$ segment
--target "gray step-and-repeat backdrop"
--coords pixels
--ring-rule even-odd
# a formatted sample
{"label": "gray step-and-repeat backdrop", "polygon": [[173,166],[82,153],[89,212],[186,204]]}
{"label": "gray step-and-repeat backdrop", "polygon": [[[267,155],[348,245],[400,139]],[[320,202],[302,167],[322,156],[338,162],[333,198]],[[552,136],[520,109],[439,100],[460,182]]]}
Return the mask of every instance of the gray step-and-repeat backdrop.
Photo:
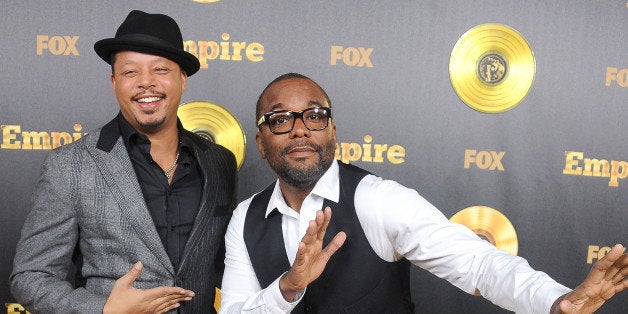
{"label": "gray step-and-repeat backdrop", "polygon": [[[418,190],[450,219],[465,224],[500,248],[528,259],[530,263],[571,288],[582,280],[590,268],[614,243],[628,243],[628,143],[625,123],[628,80],[628,2],[622,1],[298,1],[190,0],[58,1],[3,1],[0,22],[0,223],[3,230],[0,259],[0,302],[7,304],[8,314],[22,311],[9,292],[8,280],[16,245],[42,161],[51,148],[75,141],[84,134],[110,120],[119,110],[109,83],[110,68],[93,51],[94,42],[112,35],[131,9],[171,15],[182,27],[186,49],[199,57],[203,68],[190,79],[182,101],[208,109],[192,124],[237,152],[241,160],[238,197],[241,201],[271,182],[275,177],[255,148],[254,106],[258,95],[269,81],[285,72],[299,72],[315,79],[327,90],[334,104],[339,143],[336,157]],[[413,269],[411,290],[419,313],[506,313],[478,296],[469,296],[421,269]],[[625,293],[608,303],[602,313],[626,313],[628,298]]]}

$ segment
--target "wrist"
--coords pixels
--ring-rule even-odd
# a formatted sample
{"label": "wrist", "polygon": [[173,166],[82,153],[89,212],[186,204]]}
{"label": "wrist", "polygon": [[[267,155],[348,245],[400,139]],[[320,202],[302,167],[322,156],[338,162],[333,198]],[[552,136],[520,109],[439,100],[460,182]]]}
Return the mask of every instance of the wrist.
{"label": "wrist", "polygon": [[285,273],[279,280],[279,289],[284,300],[290,303],[295,302],[300,299],[304,292],[306,287],[300,288],[290,284],[290,282],[287,277],[289,273]]}
{"label": "wrist", "polygon": [[552,305],[550,309],[550,314],[561,314],[560,303],[565,299],[566,295],[567,294],[565,294],[556,299]]}

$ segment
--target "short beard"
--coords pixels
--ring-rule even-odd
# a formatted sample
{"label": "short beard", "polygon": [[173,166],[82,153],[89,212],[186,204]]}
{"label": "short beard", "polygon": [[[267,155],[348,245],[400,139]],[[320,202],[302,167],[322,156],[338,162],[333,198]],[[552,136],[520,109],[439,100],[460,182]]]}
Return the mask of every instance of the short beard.
{"label": "short beard", "polygon": [[[310,189],[314,187],[318,181],[329,168],[334,160],[335,148],[335,143],[331,141],[326,150],[321,147],[316,147],[316,152],[319,157],[319,161],[315,166],[308,168],[291,167],[288,163],[282,163],[274,170],[281,179],[289,185],[297,189],[303,190],[306,189]],[[285,157],[287,149],[280,153],[281,157]]]}
{"label": "short beard", "polygon": [[138,126],[141,130],[142,131],[146,133],[152,133],[157,130],[164,124],[166,118],[164,115],[164,118],[159,121],[148,123],[143,123],[136,119]]}
{"label": "short beard", "polygon": [[[136,122],[138,126],[143,132],[148,133],[152,133],[156,131],[165,123],[166,117],[165,117],[159,121],[147,123],[143,123],[136,118]],[[134,101],[136,101],[140,98],[147,93],[155,94],[162,98],[162,101],[165,101],[167,97],[165,93],[161,92],[153,91],[151,88],[150,90],[137,93],[130,98]]]}

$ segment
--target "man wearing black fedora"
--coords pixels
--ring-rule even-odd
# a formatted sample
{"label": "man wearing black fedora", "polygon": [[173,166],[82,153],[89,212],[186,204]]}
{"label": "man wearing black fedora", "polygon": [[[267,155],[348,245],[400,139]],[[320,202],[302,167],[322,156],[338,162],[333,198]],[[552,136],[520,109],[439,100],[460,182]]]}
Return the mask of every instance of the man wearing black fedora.
{"label": "man wearing black fedora", "polygon": [[170,16],[132,11],[117,30],[115,37],[101,40],[94,44],[95,52],[112,67],[111,82],[121,111],[112,121],[75,142],[52,151],[43,164],[41,177],[35,189],[31,211],[26,219],[16,251],[13,270],[10,278],[12,295],[29,311],[35,313],[212,313],[216,288],[221,282],[224,254],[224,234],[235,203],[236,159],[229,150],[185,130],[177,117],[177,109],[188,78],[199,70],[199,59],[184,50],[181,32],[176,22]]}

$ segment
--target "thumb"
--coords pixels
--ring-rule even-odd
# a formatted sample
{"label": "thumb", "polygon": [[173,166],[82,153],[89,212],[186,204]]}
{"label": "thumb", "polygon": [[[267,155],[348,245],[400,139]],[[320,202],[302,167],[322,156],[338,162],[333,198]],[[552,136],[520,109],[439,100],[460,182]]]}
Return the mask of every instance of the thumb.
{"label": "thumb", "polygon": [[575,309],[576,310],[571,301],[567,299],[563,299],[559,304],[560,313],[575,313]]}
{"label": "thumb", "polygon": [[119,278],[118,282],[123,285],[126,286],[130,287],[135,280],[139,277],[143,269],[143,265],[142,263],[138,261],[133,266],[125,275],[120,278]]}
{"label": "thumb", "polygon": [[346,239],[346,232],[342,231],[337,234],[336,234],[332,240],[324,250],[328,255],[330,257],[343,245]]}

